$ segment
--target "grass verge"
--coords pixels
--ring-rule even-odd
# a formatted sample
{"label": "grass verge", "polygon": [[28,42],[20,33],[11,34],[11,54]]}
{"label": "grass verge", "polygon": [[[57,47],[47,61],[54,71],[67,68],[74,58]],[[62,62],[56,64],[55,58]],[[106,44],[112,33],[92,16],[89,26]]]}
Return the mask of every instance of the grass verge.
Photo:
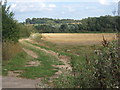
{"label": "grass verge", "polygon": [[[54,75],[54,73],[58,71],[58,68],[53,67],[52,65],[59,65],[63,64],[63,63],[57,60],[57,58],[44,52],[37,49],[33,47],[27,46],[27,43],[26,45],[24,44],[21,46],[27,49],[31,50],[36,53],[38,53],[36,54],[40,57],[36,58],[33,58],[25,53],[26,52],[22,52],[18,54],[14,57],[8,61],[4,61],[3,64],[3,75],[7,75],[8,73],[8,71],[22,70],[23,71],[20,76],[22,77],[29,78],[33,79],[43,77],[48,77]],[[40,65],[36,66],[26,67],[24,66],[30,61],[39,61],[40,63]]]}

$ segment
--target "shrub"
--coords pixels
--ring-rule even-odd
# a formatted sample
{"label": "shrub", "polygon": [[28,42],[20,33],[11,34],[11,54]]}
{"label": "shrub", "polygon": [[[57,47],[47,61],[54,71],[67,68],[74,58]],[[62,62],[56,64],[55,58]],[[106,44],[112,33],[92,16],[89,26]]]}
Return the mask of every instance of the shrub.
{"label": "shrub", "polygon": [[31,34],[30,37],[31,39],[37,42],[40,42],[42,39],[42,34],[38,33],[33,33],[35,34]]}
{"label": "shrub", "polygon": [[35,28],[32,26],[26,26],[22,24],[19,24],[19,30],[20,28],[19,34],[20,38],[24,38],[28,37],[33,33],[35,33]]}
{"label": "shrub", "polygon": [[120,61],[118,55],[118,48],[119,48],[117,43],[118,42],[114,41],[110,43],[108,47],[105,47],[100,50],[99,51],[97,55],[98,56],[96,60],[95,61],[94,68],[95,66],[95,78],[98,84],[98,87],[103,88],[119,88],[120,84],[120,77],[119,79],[120,73]]}
{"label": "shrub", "polygon": [[102,45],[98,50],[95,50],[95,55],[94,53],[93,59],[90,59],[86,54],[84,59],[83,57],[83,63],[82,61],[78,63],[77,62],[76,60],[72,60],[71,64],[73,67],[73,72],[72,70],[73,75],[69,77],[68,74],[70,75],[69,73],[64,75],[64,77],[60,77],[56,83],[58,86],[56,87],[62,87],[64,86],[66,88],[72,87],[79,88],[120,88],[120,62],[118,54],[119,52],[119,47],[117,41],[113,41],[108,43],[105,42],[109,42],[104,39],[102,43],[103,47]]}

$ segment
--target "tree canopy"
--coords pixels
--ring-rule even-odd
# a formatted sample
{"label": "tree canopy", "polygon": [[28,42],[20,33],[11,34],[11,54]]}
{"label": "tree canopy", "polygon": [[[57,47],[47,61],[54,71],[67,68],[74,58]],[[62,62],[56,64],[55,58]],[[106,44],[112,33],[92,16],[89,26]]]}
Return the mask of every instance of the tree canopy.
{"label": "tree canopy", "polygon": [[17,42],[19,38],[19,28],[17,24],[17,20],[16,22],[13,17],[14,17],[14,13],[9,11],[10,7],[7,7],[7,2],[5,2],[3,6],[2,4],[2,40],[4,41],[8,40],[12,41]]}
{"label": "tree canopy", "polygon": [[47,33],[73,33],[88,32],[116,32],[116,28],[117,29],[119,28],[118,21],[120,18],[120,16],[112,16],[106,15],[108,16],[93,17],[89,17],[81,20],[65,19],[59,19],[43,18],[31,18],[33,19],[27,18],[25,23],[28,24],[33,24],[33,25],[37,30],[38,32]]}

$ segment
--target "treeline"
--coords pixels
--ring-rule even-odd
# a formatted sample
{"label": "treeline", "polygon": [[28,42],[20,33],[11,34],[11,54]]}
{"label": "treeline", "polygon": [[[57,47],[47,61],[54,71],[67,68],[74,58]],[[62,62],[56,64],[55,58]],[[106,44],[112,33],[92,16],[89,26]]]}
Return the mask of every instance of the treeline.
{"label": "treeline", "polygon": [[81,20],[65,19],[54,19],[44,18],[40,18],[26,19],[26,22],[24,23],[29,24],[33,24],[35,28],[36,28],[38,32],[45,33],[73,33],[88,32],[116,32],[117,28],[119,28],[118,21],[118,20],[120,17],[120,16],[101,16],[99,17],[89,17]]}
{"label": "treeline", "polygon": [[69,19],[59,19],[45,18],[31,18],[33,19],[27,18],[24,23],[29,24],[55,24],[68,23],[76,23],[81,22],[79,20]]}

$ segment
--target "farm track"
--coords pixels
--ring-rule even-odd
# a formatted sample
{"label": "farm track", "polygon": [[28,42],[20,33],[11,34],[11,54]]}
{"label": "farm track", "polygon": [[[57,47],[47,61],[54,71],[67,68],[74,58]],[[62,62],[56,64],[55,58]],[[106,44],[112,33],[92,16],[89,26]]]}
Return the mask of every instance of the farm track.
{"label": "farm track", "polygon": [[48,54],[50,54],[55,57],[61,62],[65,65],[53,65],[53,66],[58,68],[61,69],[57,72],[56,72],[54,76],[50,77],[50,81],[51,80],[55,78],[58,78],[61,73],[62,75],[63,71],[67,70],[68,71],[72,71],[72,68],[70,64],[69,65],[70,62],[69,61],[70,57],[61,55],[58,54],[60,53],[57,53],[51,50],[47,50],[43,48],[41,48],[37,46],[30,44],[24,41],[32,42],[31,43],[39,45],[40,44],[36,42],[28,38],[29,39],[21,39],[20,42],[23,43],[27,44],[28,46],[33,47],[42,51]]}
{"label": "farm track", "polygon": [[[3,76],[2,79],[3,84],[2,87],[5,88],[29,88],[27,87],[32,88],[46,88],[50,86],[47,84],[43,84],[41,80],[41,78],[36,79],[32,80],[34,79],[27,79],[19,77],[12,72],[8,72],[11,73],[7,76]],[[35,44],[39,44],[29,39],[22,39],[20,40],[19,41],[19,42],[25,45],[27,45],[31,47],[33,47],[42,51],[55,57],[60,61],[63,62],[64,65],[53,65],[53,66],[58,68],[61,70],[57,70],[59,71],[55,73],[56,74],[51,77],[50,78],[48,82],[52,82],[54,80],[52,79],[58,78],[61,73],[63,73],[63,70],[62,69],[72,71],[72,67],[68,64],[70,62],[68,61],[70,58],[66,56],[60,55],[57,53],[53,51],[44,49],[28,43],[24,41],[28,41]],[[23,49],[28,55],[33,57],[34,58],[38,58],[38,55],[34,52],[30,50],[23,48]]]}

